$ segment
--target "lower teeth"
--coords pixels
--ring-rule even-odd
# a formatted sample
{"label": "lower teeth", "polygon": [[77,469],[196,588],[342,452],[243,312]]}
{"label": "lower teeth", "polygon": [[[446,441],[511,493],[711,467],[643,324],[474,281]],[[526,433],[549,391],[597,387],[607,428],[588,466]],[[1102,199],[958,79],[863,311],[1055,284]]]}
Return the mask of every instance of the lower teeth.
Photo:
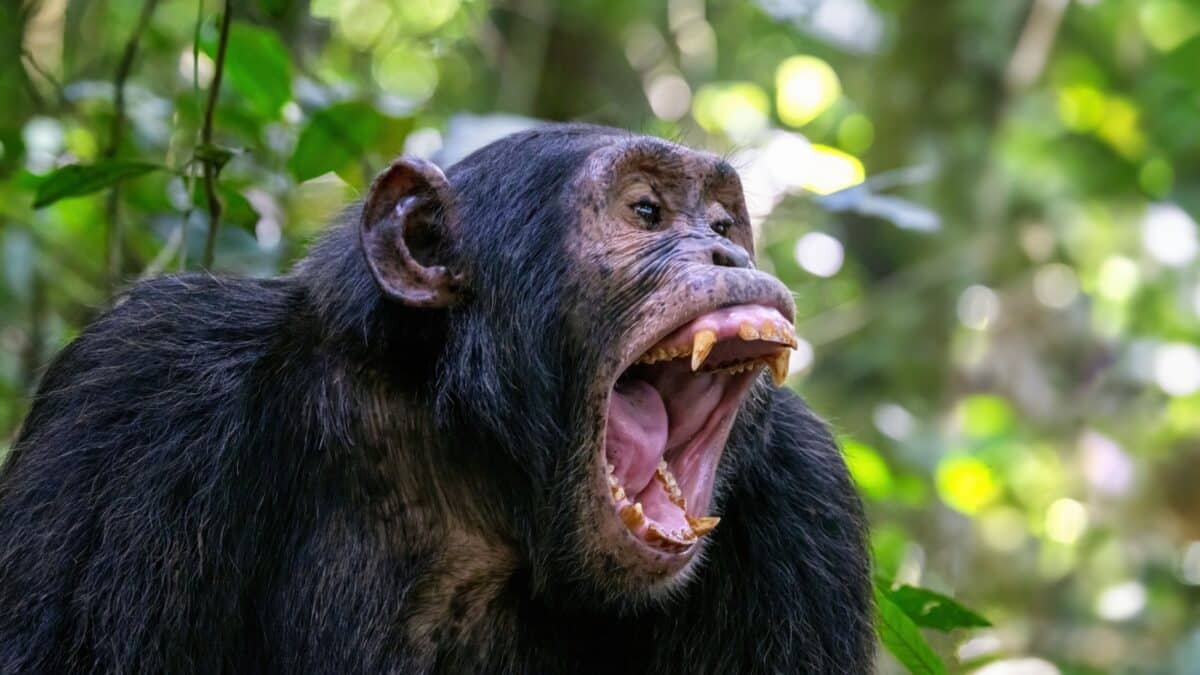
{"label": "lower teeth", "polygon": [[[711,532],[719,522],[719,518],[710,516],[696,517],[686,513],[686,501],[666,461],[661,461],[656,469],[655,478],[663,488],[671,502],[684,511],[688,527],[679,530],[663,531],[654,520],[647,527],[643,537],[646,542],[673,552],[681,552],[699,538]],[[619,510],[620,517],[630,531],[635,533],[647,521],[641,501],[623,505]],[[618,503],[625,500],[627,496],[623,487],[612,473],[616,469],[611,465],[605,465],[614,501]]]}

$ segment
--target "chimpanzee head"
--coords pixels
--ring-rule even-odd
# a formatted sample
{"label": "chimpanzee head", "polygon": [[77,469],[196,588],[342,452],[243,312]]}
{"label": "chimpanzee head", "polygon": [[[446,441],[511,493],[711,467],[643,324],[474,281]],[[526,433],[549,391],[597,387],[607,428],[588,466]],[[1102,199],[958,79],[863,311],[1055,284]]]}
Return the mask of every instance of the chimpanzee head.
{"label": "chimpanzee head", "polygon": [[511,485],[493,486],[512,525],[508,535],[520,541],[539,587],[607,601],[652,599],[681,583],[719,521],[721,485],[736,468],[733,438],[754,438],[746,407],[786,376],[789,349],[795,346],[792,296],[777,279],[754,268],[752,233],[738,176],[725,160],[665,141],[597,126],[549,126],[496,141],[455,165],[445,175],[429,162],[399,159],[375,181],[362,212],[361,245],[377,285],[395,304],[439,313],[445,319],[430,384],[442,423],[475,453],[517,467]]}

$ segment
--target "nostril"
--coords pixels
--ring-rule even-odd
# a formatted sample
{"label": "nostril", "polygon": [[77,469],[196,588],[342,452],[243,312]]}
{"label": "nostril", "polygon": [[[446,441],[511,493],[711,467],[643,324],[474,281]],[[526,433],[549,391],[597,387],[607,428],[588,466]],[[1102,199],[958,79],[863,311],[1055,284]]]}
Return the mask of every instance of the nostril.
{"label": "nostril", "polygon": [[714,265],[723,267],[746,268],[753,267],[749,254],[739,247],[733,247],[720,245],[713,248],[712,253],[712,261]]}

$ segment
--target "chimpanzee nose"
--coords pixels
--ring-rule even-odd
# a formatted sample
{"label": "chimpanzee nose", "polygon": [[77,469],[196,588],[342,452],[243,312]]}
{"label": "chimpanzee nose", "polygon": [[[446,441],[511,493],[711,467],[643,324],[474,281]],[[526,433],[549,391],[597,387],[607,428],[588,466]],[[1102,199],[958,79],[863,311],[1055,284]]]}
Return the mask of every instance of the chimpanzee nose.
{"label": "chimpanzee nose", "polygon": [[725,267],[744,268],[749,268],[753,267],[753,263],[749,254],[745,249],[730,242],[726,241],[721,241],[713,244],[711,249],[712,261],[714,265]]}

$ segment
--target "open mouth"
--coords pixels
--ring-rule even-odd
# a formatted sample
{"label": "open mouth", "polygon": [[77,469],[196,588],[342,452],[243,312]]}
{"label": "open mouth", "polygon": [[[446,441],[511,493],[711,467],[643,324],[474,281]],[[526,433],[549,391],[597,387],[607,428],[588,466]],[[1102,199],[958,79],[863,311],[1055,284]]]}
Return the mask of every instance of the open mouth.
{"label": "open mouth", "polygon": [[760,305],[739,305],[715,310],[692,319],[649,348],[619,376],[609,396],[604,459],[612,507],[633,538],[656,554],[683,555],[717,526],[719,518],[708,515],[716,469],[741,400],[762,368],[769,368],[777,387],[786,379],[790,349],[797,346],[793,326],[778,309]]}

